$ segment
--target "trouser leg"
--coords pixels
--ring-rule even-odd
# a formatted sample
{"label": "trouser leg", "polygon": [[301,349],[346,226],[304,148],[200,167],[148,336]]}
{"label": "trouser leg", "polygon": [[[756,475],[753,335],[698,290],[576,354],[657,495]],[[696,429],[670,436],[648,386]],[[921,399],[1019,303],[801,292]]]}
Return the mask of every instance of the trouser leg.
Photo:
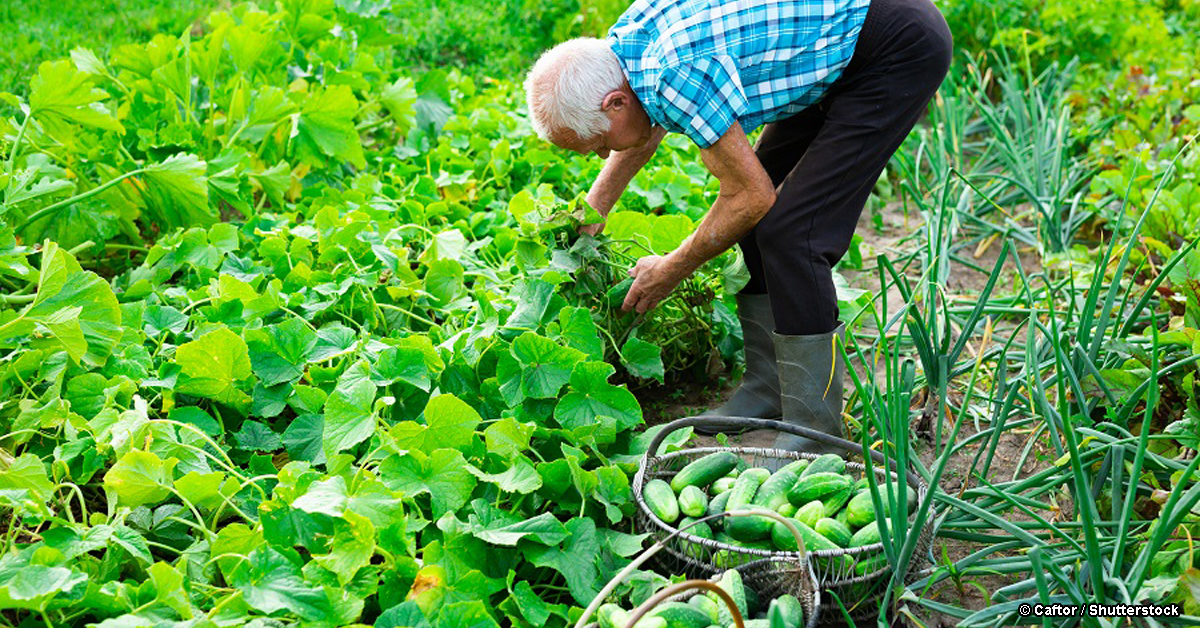
{"label": "trouser leg", "polygon": [[847,251],[861,211],[883,168],[921,115],[945,75],[950,62],[951,38],[943,18],[928,0],[891,0],[887,24],[876,23],[872,47],[861,60],[857,49],[850,66],[818,106],[822,120],[806,150],[778,186],[777,202],[755,228],[754,237],[779,334],[789,335],[824,334],[836,329],[838,312],[831,269]]}
{"label": "trouser leg", "polygon": [[[824,113],[817,107],[810,107],[789,118],[765,126],[755,145],[756,156],[773,183],[777,190],[805,153],[819,131],[824,120]],[[762,295],[768,292],[761,254],[756,238],[756,228],[743,237],[739,244],[749,275],[749,281],[740,293],[746,295]]]}

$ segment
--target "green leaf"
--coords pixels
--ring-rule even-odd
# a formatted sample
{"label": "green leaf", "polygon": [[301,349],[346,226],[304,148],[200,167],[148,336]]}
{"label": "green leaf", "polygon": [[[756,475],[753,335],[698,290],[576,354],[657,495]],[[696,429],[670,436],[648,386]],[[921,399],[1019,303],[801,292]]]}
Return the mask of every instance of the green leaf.
{"label": "green leaf", "polygon": [[247,345],[243,339],[222,325],[213,331],[181,346],[176,351],[175,362],[180,368],[176,392],[210,399],[233,407],[245,414],[253,400],[241,388],[241,384],[253,376],[252,368]]}
{"label": "green leaf", "polygon": [[234,433],[233,436],[238,448],[246,451],[271,452],[278,450],[282,445],[281,437],[266,425],[257,421],[245,421],[238,432]]}
{"label": "green leaf", "polygon": [[500,628],[482,601],[474,600],[449,604],[439,611],[435,624],[435,628]]}
{"label": "green leaf", "polygon": [[373,404],[376,392],[376,386],[370,379],[369,364],[364,360],[360,360],[346,370],[339,379],[336,387],[325,403],[325,422],[323,430],[323,447],[327,460],[332,459],[337,453],[350,448],[367,439],[374,433],[376,420],[373,411]]}
{"label": "green leaf", "polygon": [[282,436],[282,442],[286,448],[291,459],[305,461],[314,464],[323,464],[325,460],[324,452],[322,447],[324,424],[324,416],[320,414],[302,414],[291,421]]}
{"label": "green leaf", "polygon": [[597,566],[597,559],[600,553],[600,545],[594,522],[586,518],[575,518],[565,525],[570,536],[561,546],[545,547],[530,547],[525,550],[526,556],[535,566],[551,568],[559,572],[564,578],[572,595],[580,605],[587,605],[599,592],[597,585],[599,574]]}
{"label": "green leaf", "polygon": [[73,256],[53,242],[48,241],[44,244],[37,291],[34,301],[15,318],[0,326],[0,343],[8,339],[33,335],[32,345],[36,348],[46,347],[66,351],[72,359],[96,366],[103,364],[122,335],[120,306],[108,283],[91,271],[83,271]]}
{"label": "green leaf", "polygon": [[304,99],[299,115],[295,124],[292,145],[302,161],[314,165],[323,165],[326,157],[332,157],[349,163],[359,169],[366,168],[360,137],[354,123],[354,117],[359,105],[350,86],[336,85],[323,88]]}
{"label": "green leaf", "polygon": [[147,570],[152,585],[156,593],[156,600],[175,611],[184,619],[190,619],[195,615],[189,599],[189,583],[181,572],[170,564],[163,562],[156,562]]}
{"label": "green leaf", "polygon": [[517,454],[525,451],[529,448],[536,425],[529,423],[522,423],[511,417],[505,417],[489,425],[484,431],[484,438],[488,452],[498,454],[506,458],[510,458]]}
{"label": "green leaf", "polygon": [[487,500],[477,499],[470,503],[474,512],[467,518],[471,534],[477,538],[494,545],[516,546],[519,540],[527,538],[543,545],[557,545],[570,536],[567,528],[550,513],[545,512],[532,518],[523,520],[518,516],[503,511],[491,505]]}
{"label": "green leaf", "polygon": [[0,490],[6,490],[23,489],[28,490],[33,498],[44,503],[49,503],[52,499],[55,488],[54,484],[48,478],[45,465],[37,455],[26,453],[6,463],[6,457],[0,457],[0,466],[5,467],[0,473]]}
{"label": "green leaf", "polygon": [[415,113],[414,106],[418,97],[411,78],[402,76],[392,83],[384,87],[379,96],[380,103],[385,107],[395,123],[399,134],[405,135],[411,126]]}
{"label": "green leaf", "polygon": [[528,331],[519,337],[512,343],[512,354],[523,368],[521,375],[521,390],[527,398],[556,398],[562,386],[569,381],[574,365],[584,359],[585,355],[578,350],[560,345],[552,340]]}
{"label": "green leaf", "polygon": [[502,473],[494,474],[481,471],[472,466],[467,467],[473,474],[481,480],[495,484],[503,491],[524,494],[534,492],[543,486],[543,480],[527,457],[518,454],[509,468]]}
{"label": "green leaf", "polygon": [[171,156],[162,162],[148,166],[142,176],[145,186],[143,196],[152,217],[167,227],[173,228],[211,225],[217,220],[217,213],[209,206],[206,163],[194,155],[181,153]]}
{"label": "green leaf", "polygon": [[448,304],[462,291],[463,285],[464,269],[460,263],[452,259],[440,259],[429,263],[427,273],[425,277],[425,291],[430,294],[436,306],[442,307]]}
{"label": "green leaf", "polygon": [[219,506],[223,501],[221,488],[225,481],[225,474],[221,472],[203,473],[192,471],[174,481],[174,487],[183,497],[199,508],[211,510]]}
{"label": "green leaf", "polygon": [[652,378],[662,382],[665,374],[661,347],[647,342],[635,337],[630,337],[621,348],[622,363],[629,372],[637,377],[646,378]]}
{"label": "green leaf", "polygon": [[354,331],[338,322],[321,327],[317,333],[317,342],[308,359],[309,363],[322,362],[351,353],[354,349],[357,339]]}
{"label": "green leaf", "polygon": [[178,335],[187,329],[188,317],[174,307],[161,305],[151,305],[144,308],[142,316],[143,321],[142,329],[150,338],[155,338],[167,332]]}
{"label": "green leaf", "polygon": [[427,453],[443,448],[466,449],[475,439],[475,430],[481,421],[481,417],[475,409],[450,393],[431,398],[424,411],[425,426],[411,421],[401,422],[392,428],[391,434],[400,448],[421,450]]}
{"label": "green leaf", "polygon": [[390,608],[383,612],[376,620],[373,628],[432,628],[432,624],[428,622],[415,600],[410,600]]}
{"label": "green leaf", "polygon": [[172,484],[172,471],[177,461],[173,458],[164,461],[152,452],[137,450],[130,450],[115,463],[104,476],[104,487],[108,493],[116,497],[118,503],[123,506],[136,507],[161,502],[171,495],[169,488]]}
{"label": "green leaf", "polygon": [[422,350],[414,347],[389,347],[381,352],[374,368],[374,382],[380,386],[387,386],[398,381],[402,381],[422,390],[428,392],[432,385],[429,368],[425,355]]}
{"label": "green leaf", "polygon": [[48,122],[70,123],[123,133],[125,128],[99,103],[109,97],[105,91],[93,86],[89,75],[79,71],[67,60],[43,62],[39,67],[37,75],[31,80],[29,102],[31,113],[36,119]]}
{"label": "green leaf", "polygon": [[619,432],[641,425],[643,419],[641,408],[633,394],[623,387],[611,385],[606,381],[614,372],[612,365],[602,362],[580,362],[572,372],[569,392],[561,398],[555,409],[555,418],[564,428],[573,429],[593,424],[598,416],[606,416],[615,419]]}
{"label": "green leaf", "polygon": [[188,406],[184,407],[177,407],[170,410],[168,417],[171,420],[196,426],[205,433],[215,437],[220,436],[223,432],[221,425],[206,412],[200,408],[193,406]]}
{"label": "green leaf", "polygon": [[258,329],[247,329],[244,333],[253,370],[265,387],[288,382],[295,382],[303,376],[309,358],[317,344],[317,333],[300,319],[290,318],[284,322]]}
{"label": "green leaf", "polygon": [[61,593],[70,593],[77,587],[86,586],[88,579],[87,575],[62,567],[51,567],[33,564],[14,569],[5,569],[0,572],[0,608],[36,610],[44,609],[54,597]]}
{"label": "green leaf", "polygon": [[415,450],[403,455],[394,455],[384,460],[380,467],[381,478],[388,487],[410,498],[425,493],[430,493],[434,519],[448,512],[455,511],[466,503],[475,487],[476,483],[461,452],[451,449],[439,449],[428,455]]}
{"label": "green leaf", "polygon": [[292,507],[309,513],[322,514],[335,518],[342,517],[348,499],[346,481],[340,476],[334,476],[325,480],[314,482],[305,493],[292,502]]}
{"label": "green leaf", "polygon": [[335,573],[342,585],[348,584],[359,570],[368,565],[375,552],[375,527],[369,519],[353,512],[345,512],[336,523],[337,530],[330,542],[331,551],[327,554],[315,556],[316,562]]}
{"label": "green leaf", "polygon": [[289,561],[286,557],[270,546],[260,546],[249,554],[249,559],[245,565],[234,570],[232,585],[240,590],[246,603],[258,610],[269,614],[286,610],[306,620],[315,621],[326,620],[334,611],[323,589],[308,586],[301,574],[300,568]]}
{"label": "green leaf", "polygon": [[561,310],[558,316],[559,329],[558,333],[560,338],[569,346],[585,353],[589,360],[600,361],[604,360],[604,343],[599,334],[598,329],[592,318],[590,310],[580,307],[566,307]]}

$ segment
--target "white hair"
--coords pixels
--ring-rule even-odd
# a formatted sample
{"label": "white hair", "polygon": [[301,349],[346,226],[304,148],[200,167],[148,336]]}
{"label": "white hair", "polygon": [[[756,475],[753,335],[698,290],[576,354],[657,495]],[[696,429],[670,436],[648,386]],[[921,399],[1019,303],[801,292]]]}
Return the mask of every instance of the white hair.
{"label": "white hair", "polygon": [[570,129],[580,138],[591,138],[608,130],[610,122],[601,108],[602,101],[607,94],[622,87],[625,77],[615,53],[605,40],[593,38],[576,38],[562,43],[542,54],[529,73],[524,83],[530,118],[534,129],[542,139],[548,139],[552,132]]}

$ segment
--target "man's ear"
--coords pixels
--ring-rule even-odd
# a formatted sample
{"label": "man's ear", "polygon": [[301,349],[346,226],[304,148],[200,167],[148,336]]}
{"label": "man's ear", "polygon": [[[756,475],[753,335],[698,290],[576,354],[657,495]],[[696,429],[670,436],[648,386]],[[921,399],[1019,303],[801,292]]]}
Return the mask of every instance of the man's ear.
{"label": "man's ear", "polygon": [[606,95],[602,101],[601,108],[602,111],[608,111],[610,110],[619,111],[629,105],[629,97],[623,90],[614,90]]}

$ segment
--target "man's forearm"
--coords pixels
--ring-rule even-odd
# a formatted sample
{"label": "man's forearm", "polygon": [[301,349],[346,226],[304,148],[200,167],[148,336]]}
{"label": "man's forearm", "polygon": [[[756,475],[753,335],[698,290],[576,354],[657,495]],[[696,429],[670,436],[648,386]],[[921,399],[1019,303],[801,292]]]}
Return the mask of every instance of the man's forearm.
{"label": "man's forearm", "polygon": [[774,194],[746,189],[737,194],[719,196],[694,232],[687,238],[668,256],[684,275],[694,272],[700,266],[730,248],[742,239],[770,209],[775,200]]}
{"label": "man's forearm", "polygon": [[607,160],[588,193],[587,202],[605,217],[615,204],[630,182],[652,157],[667,131],[657,126],[653,131],[650,139],[643,148],[614,152]]}

